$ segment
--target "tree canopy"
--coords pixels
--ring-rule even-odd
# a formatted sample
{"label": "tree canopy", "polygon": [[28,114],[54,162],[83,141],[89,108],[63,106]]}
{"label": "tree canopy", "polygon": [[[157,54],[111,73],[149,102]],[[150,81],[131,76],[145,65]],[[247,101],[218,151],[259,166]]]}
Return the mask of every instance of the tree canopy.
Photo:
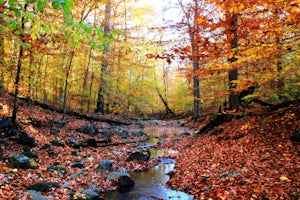
{"label": "tree canopy", "polygon": [[[146,2],[130,0],[106,1],[86,0],[82,1],[68,0],[27,0],[23,1],[11,0],[1,0],[1,60],[1,86],[20,95],[55,106],[82,112],[95,112],[101,100],[101,113],[128,113],[134,115],[148,115],[156,113],[185,113],[192,112],[198,115],[204,112],[216,112],[218,107],[238,110],[242,103],[255,99],[275,103],[299,98],[299,4],[295,1],[256,1],[231,0],[229,1],[213,0],[206,1],[194,0],[187,1],[173,0],[164,3],[160,11],[155,10]],[[250,88],[256,88],[253,93],[241,97],[241,93]],[[165,18],[159,21],[159,15]],[[176,17],[169,14],[176,13]]]}

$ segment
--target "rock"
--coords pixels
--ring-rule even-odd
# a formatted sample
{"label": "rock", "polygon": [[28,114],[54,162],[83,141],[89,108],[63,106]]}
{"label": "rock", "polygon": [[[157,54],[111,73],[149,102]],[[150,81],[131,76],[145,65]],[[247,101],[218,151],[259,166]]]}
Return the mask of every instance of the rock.
{"label": "rock", "polygon": [[118,134],[122,139],[127,139],[129,136],[128,132],[122,127],[120,126],[115,126],[117,127],[112,127],[111,130]]}
{"label": "rock", "polygon": [[296,142],[300,142],[300,130],[295,131],[294,133],[290,138],[290,140]]}
{"label": "rock", "polygon": [[30,190],[26,191],[31,195],[32,200],[49,200],[47,198],[42,195],[38,192],[34,190]]}
{"label": "rock", "polygon": [[71,167],[74,168],[80,168],[80,169],[85,167],[83,161],[81,160],[76,161]]}
{"label": "rock", "polygon": [[56,127],[62,127],[68,123],[66,121],[62,121],[52,120],[51,118],[50,123],[50,125]]}
{"label": "rock", "polygon": [[129,135],[127,131],[123,132],[120,134],[121,139],[126,139],[130,136]]}
{"label": "rock", "polygon": [[99,193],[98,193],[92,189],[88,188],[90,189],[83,189],[82,188],[81,193],[83,193],[82,198],[77,198],[76,196],[76,199],[93,200],[98,200],[99,198]]}
{"label": "rock", "polygon": [[130,176],[125,168],[120,168],[115,172],[113,172],[108,175],[107,179],[109,180],[113,180],[120,177],[121,176],[127,176],[131,177]]}
{"label": "rock", "polygon": [[35,161],[28,157],[24,155],[14,155],[8,158],[7,166],[11,168],[26,169],[36,169],[38,165],[37,164]]}
{"label": "rock", "polygon": [[63,140],[55,139],[56,140],[52,140],[51,143],[52,144],[56,146],[64,147],[65,146],[65,142]]}
{"label": "rock", "polygon": [[98,168],[99,170],[103,170],[106,171],[104,170],[113,171],[113,161],[111,160],[101,160],[99,164],[98,163]]}
{"label": "rock", "polygon": [[118,180],[118,187],[120,192],[126,192],[130,190],[130,189],[134,187],[134,181],[128,176],[123,176],[125,175],[121,176],[120,176]]}
{"label": "rock", "polygon": [[[152,153],[148,150],[144,151],[140,151],[136,152],[130,154],[128,158],[127,157],[126,161],[138,160],[142,161],[146,161],[150,159],[151,154]],[[146,152],[146,154],[143,153]]]}
{"label": "rock", "polygon": [[66,142],[67,145],[75,149],[79,149],[80,148],[80,144],[73,139],[68,139]]}
{"label": "rock", "polygon": [[19,136],[16,140],[17,143],[20,144],[25,145],[30,147],[34,147],[38,145],[37,144],[35,140],[32,136],[25,132],[21,131],[19,134]]}
{"label": "rock", "polygon": [[85,125],[87,126],[83,126],[77,129],[77,131],[81,132],[82,133],[86,134],[90,136],[94,136],[97,135],[98,132],[96,128],[90,125]]}
{"label": "rock", "polygon": [[43,150],[47,150],[52,147],[51,146],[50,144],[46,144],[44,145],[39,149]]}
{"label": "rock", "polygon": [[146,136],[148,135],[143,131],[141,130],[133,130],[132,132],[133,136],[137,137]]}
{"label": "rock", "polygon": [[57,188],[59,187],[59,183],[57,182],[41,182],[39,183],[33,184],[27,187],[28,190],[33,190],[41,192],[46,192],[50,191],[50,188],[53,187],[57,187]]}
{"label": "rock", "polygon": [[57,157],[58,156],[57,152],[56,154],[52,148],[48,148],[50,149],[47,149],[47,152],[49,156],[53,157]]}
{"label": "rock", "polygon": [[47,167],[47,171],[51,172],[56,171],[63,175],[67,174],[67,168],[63,166],[56,164],[52,165],[51,165]]}
{"label": "rock", "polygon": [[24,147],[23,148],[23,152],[24,150],[23,155],[24,155],[30,158],[38,158],[37,154],[36,154],[32,151],[30,147],[26,146]]}
{"label": "rock", "polygon": [[10,122],[8,118],[4,118],[0,120],[0,130],[1,130],[4,129],[2,130],[12,128],[10,124]]}
{"label": "rock", "polygon": [[194,133],[192,131],[188,130],[182,130],[178,132],[174,135],[191,135]]}
{"label": "rock", "polygon": [[74,151],[72,151],[72,155],[77,156],[79,155],[79,151],[77,149]]}
{"label": "rock", "polygon": [[100,132],[102,136],[102,137],[106,138],[109,138],[110,140],[110,134],[107,130],[104,130],[100,131]]}
{"label": "rock", "polygon": [[87,139],[81,142],[80,145],[82,147],[97,147],[97,142],[94,138],[91,138]]}
{"label": "rock", "polygon": [[231,170],[226,172],[225,172],[220,175],[220,178],[225,178],[229,176],[237,176],[241,174],[241,170]]}
{"label": "rock", "polygon": [[58,135],[60,132],[60,130],[53,128],[50,129],[50,134],[53,135]]}

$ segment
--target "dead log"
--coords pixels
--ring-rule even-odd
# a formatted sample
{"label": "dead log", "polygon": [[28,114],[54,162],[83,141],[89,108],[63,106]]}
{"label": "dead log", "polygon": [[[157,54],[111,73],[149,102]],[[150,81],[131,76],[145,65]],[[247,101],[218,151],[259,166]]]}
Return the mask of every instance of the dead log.
{"label": "dead log", "polygon": [[287,101],[271,106],[270,111],[274,111],[279,109],[289,107],[291,105],[293,105],[300,104],[300,99],[296,100]]}
{"label": "dead log", "polygon": [[[108,123],[111,125],[131,125],[131,123],[126,121],[116,120],[111,119],[98,116],[92,116],[85,114],[84,114],[69,110],[68,111],[67,109],[66,114],[80,118],[93,121],[99,121]],[[32,105],[38,106],[44,109],[60,113],[63,113],[64,111],[64,110],[50,105],[45,103],[40,102],[35,100],[32,100]],[[28,98],[26,97],[19,97],[19,99],[24,101],[28,102]]]}
{"label": "dead log", "polygon": [[260,105],[266,107],[270,107],[274,106],[274,105],[264,101],[260,100],[256,98],[257,99],[253,99],[252,101],[259,104]]}
{"label": "dead log", "polygon": [[220,125],[225,122],[230,122],[235,118],[239,118],[237,119],[244,117],[244,115],[233,114],[229,113],[218,113],[215,118],[210,120],[208,124],[207,124],[202,128],[198,131],[198,134],[203,134],[207,133]]}

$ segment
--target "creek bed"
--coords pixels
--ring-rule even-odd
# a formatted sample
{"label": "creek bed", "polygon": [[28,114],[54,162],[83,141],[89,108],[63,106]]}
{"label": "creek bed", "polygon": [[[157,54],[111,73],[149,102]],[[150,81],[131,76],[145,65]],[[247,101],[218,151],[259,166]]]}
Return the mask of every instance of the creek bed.
{"label": "creek bed", "polygon": [[170,152],[167,150],[151,149],[159,141],[158,137],[154,138],[153,137],[144,143],[143,147],[150,148],[151,155],[153,157],[159,157],[160,163],[152,168],[146,171],[140,172],[131,172],[130,174],[136,185],[129,191],[125,193],[121,193],[118,191],[110,191],[105,194],[105,200],[159,200],[157,199],[166,200],[174,200],[178,199],[183,200],[193,200],[193,197],[183,192],[169,189],[165,187],[166,182],[169,180],[169,176],[165,174],[175,169],[175,160],[170,158],[160,158],[177,152],[174,151]]}

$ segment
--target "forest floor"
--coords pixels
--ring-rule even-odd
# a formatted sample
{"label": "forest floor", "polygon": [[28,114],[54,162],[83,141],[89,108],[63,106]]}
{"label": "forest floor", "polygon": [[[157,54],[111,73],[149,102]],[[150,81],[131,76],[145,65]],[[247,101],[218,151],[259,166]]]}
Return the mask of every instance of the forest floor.
{"label": "forest floor", "polygon": [[[173,150],[179,153],[170,156],[176,159],[176,164],[174,172],[170,173],[171,179],[166,185],[172,189],[181,190],[193,195],[195,199],[300,199],[300,166],[299,143],[290,141],[290,137],[296,132],[300,130],[300,105],[294,105],[289,107],[270,112],[265,112],[259,109],[250,109],[244,113],[253,113],[240,119],[234,119],[230,122],[223,123],[217,128],[203,135],[185,135],[173,136],[155,148]],[[148,161],[134,161],[126,162],[129,152],[136,151],[135,147],[147,138],[131,136],[123,140],[118,134],[111,134],[112,143],[92,148],[81,148],[75,151],[71,146],[51,146],[55,156],[51,155],[44,147],[57,139],[65,141],[69,139],[82,140],[89,137],[88,135],[78,132],[78,128],[91,124],[97,127],[105,129],[110,126],[104,122],[92,122],[68,115],[66,119],[68,123],[60,127],[58,134],[51,134],[51,121],[60,121],[61,114],[34,106],[29,107],[24,104],[19,108],[18,123],[22,129],[35,138],[37,145],[31,149],[39,156],[36,160],[38,165],[37,169],[13,169],[8,167],[6,163],[9,156],[23,153],[23,146],[11,140],[4,140],[4,135],[1,131],[0,189],[0,199],[31,199],[26,189],[29,185],[43,181],[59,182],[60,187],[54,187],[42,194],[50,199],[70,199],[70,187],[74,196],[80,196],[81,189],[91,188],[101,192],[103,198],[105,191],[116,189],[116,183],[107,179],[108,171],[99,171],[98,166],[99,162],[104,159],[113,160],[115,170],[121,167],[135,171],[139,171],[149,169],[158,163],[158,158],[152,158]],[[10,114],[12,106],[12,96],[1,90],[0,99],[0,119]],[[197,120],[190,120],[184,125],[193,130],[199,130],[209,122],[208,117]],[[46,170],[52,164],[63,166],[68,170],[66,174]],[[123,127],[128,131],[140,128],[138,122],[131,121],[132,125]],[[84,168],[75,168],[71,167],[77,159],[84,161]],[[173,120],[166,123],[177,124]]]}
{"label": "forest floor", "polygon": [[[284,199],[290,199],[295,200],[300,199],[300,144],[299,140],[300,128],[300,105],[298,104],[274,111],[270,111],[252,108],[246,111],[247,116],[224,123],[207,134],[196,137],[192,136],[186,138],[174,144],[163,144],[181,152],[176,157],[177,163],[171,179],[168,184],[171,188],[184,191],[190,194],[194,195],[195,199],[261,199],[265,200]],[[189,125],[198,130],[204,126],[203,119],[200,123],[194,122]],[[297,137],[297,141],[293,141],[293,137]]]}

